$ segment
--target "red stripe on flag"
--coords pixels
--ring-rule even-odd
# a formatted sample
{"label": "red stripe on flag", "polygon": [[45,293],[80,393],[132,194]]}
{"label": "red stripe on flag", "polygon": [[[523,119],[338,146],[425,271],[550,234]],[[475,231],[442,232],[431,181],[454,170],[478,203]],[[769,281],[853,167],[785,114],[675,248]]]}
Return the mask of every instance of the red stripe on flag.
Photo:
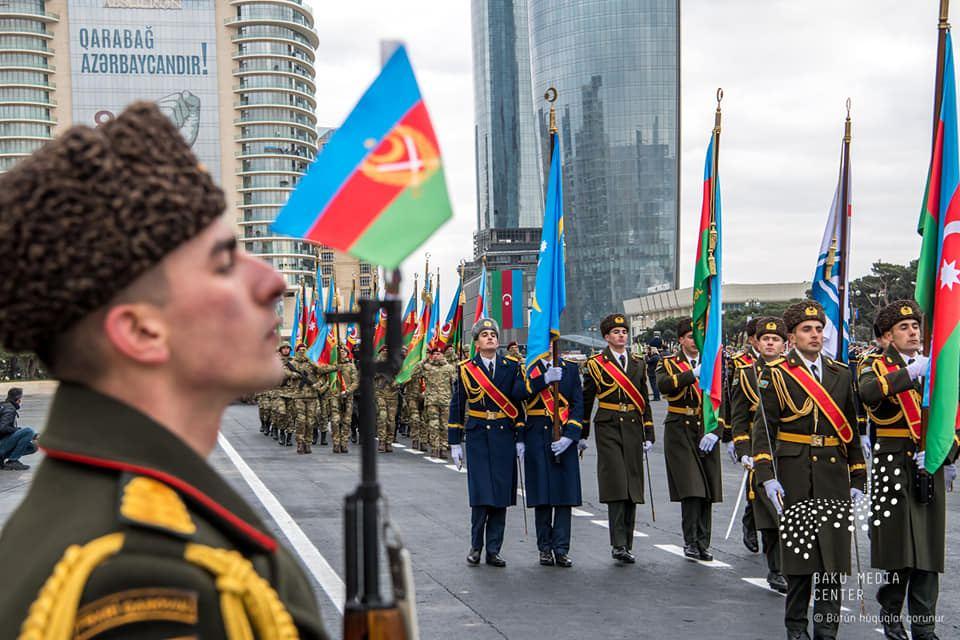
{"label": "red stripe on flag", "polygon": [[[339,191],[306,234],[306,239],[317,240],[322,236],[323,244],[347,251],[363,233],[399,195],[409,188],[408,184],[395,185],[373,180],[361,171],[359,165],[352,175],[344,182]],[[421,99],[395,126],[405,125],[421,133],[436,151],[439,147],[425,105]],[[390,137],[391,130],[384,138],[380,145],[369,154],[385,155],[394,150],[394,138]],[[402,161],[406,156],[402,151],[398,161]]]}
{"label": "red stripe on flag", "polygon": [[513,294],[512,271],[499,271],[498,275],[501,287],[501,309],[502,329],[509,329],[513,328]]}
{"label": "red stripe on flag", "polygon": [[710,392],[709,396],[714,409],[719,410],[722,397],[722,382],[723,378],[722,371],[722,356],[719,352],[715,360],[713,374],[711,379]]}
{"label": "red stripe on flag", "polygon": [[706,248],[701,246],[701,241],[704,231],[708,230],[710,222],[710,217],[709,215],[712,179],[708,179],[704,181],[701,215],[699,224],[698,243],[696,255],[699,257],[703,255]]}

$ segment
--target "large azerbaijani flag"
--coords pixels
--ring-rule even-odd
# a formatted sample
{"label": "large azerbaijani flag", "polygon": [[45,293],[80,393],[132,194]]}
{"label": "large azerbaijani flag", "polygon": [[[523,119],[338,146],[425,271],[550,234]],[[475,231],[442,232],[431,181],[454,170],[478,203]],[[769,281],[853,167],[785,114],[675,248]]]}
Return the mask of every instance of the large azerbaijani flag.
{"label": "large azerbaijani flag", "polygon": [[923,312],[932,338],[929,373],[924,384],[924,406],[929,408],[926,430],[925,465],[928,472],[933,473],[943,464],[955,440],[958,421],[958,400],[960,396],[960,200],[960,169],[955,76],[951,35],[947,30],[941,108],[937,126],[920,223],[922,242],[915,297]]}
{"label": "large azerbaijani flag", "polygon": [[271,228],[278,233],[301,238],[347,252],[361,259],[391,268],[396,267],[452,215],[437,139],[405,49],[400,45],[385,65],[379,75],[297,185]]}
{"label": "large azerbaijani flag", "polygon": [[[711,139],[706,156],[702,204],[694,278],[692,326],[694,340],[701,354],[701,365],[699,385],[703,393],[703,421],[705,433],[711,433],[718,428],[718,415],[722,394],[722,299],[721,294],[722,272],[720,184],[719,176],[713,175],[715,142],[720,137],[716,133]],[[715,244],[712,248],[711,234],[715,231]]]}
{"label": "large azerbaijani flag", "polygon": [[523,271],[518,269],[495,272],[492,279],[491,298],[493,302],[492,311],[493,318],[497,321],[501,329],[523,328],[525,324],[525,306],[523,292]]}

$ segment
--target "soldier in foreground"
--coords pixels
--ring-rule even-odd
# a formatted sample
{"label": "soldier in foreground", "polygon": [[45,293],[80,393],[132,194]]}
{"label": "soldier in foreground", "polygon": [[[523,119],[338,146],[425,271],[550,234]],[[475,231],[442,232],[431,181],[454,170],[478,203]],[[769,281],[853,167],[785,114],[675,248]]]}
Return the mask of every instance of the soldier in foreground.
{"label": "soldier in foreground", "polygon": [[[0,629],[25,638],[86,637],[109,632],[113,637],[274,637],[326,638],[310,583],[292,556],[274,539],[249,505],[205,461],[215,446],[223,413],[233,399],[276,385],[284,373],[276,353],[276,302],[286,285],[276,270],[238,248],[232,224],[223,217],[224,197],[167,118],[151,103],[137,103],[98,129],[75,126],[0,177],[0,267],[7,277],[0,285],[0,344],[11,350],[37,352],[60,383],[40,442],[46,453],[24,502],[9,519],[0,538],[0,562],[17,581],[0,590]],[[34,258],[39,248],[48,259]]]}
{"label": "soldier in foreground", "polygon": [[778,507],[770,502],[754,471],[751,440],[752,430],[760,400],[758,383],[759,373],[766,364],[774,361],[782,356],[787,335],[786,326],[783,320],[777,317],[759,318],[754,328],[754,335],[759,352],[756,360],[749,361],[745,358],[735,359],[736,367],[730,383],[730,413],[736,459],[749,471],[748,512],[755,523],[754,531],[759,530],[768,568],[767,583],[773,589],[782,593],[787,592],[787,583],[781,571]]}
{"label": "soldier in foreground", "polygon": [[814,599],[814,638],[835,638],[840,623],[841,575],[851,573],[851,530],[851,505],[863,498],[866,470],[858,434],[851,372],[847,366],[822,355],[825,314],[818,302],[806,301],[789,306],[783,313],[789,340],[795,347],[786,356],[768,363],[758,379],[761,401],[751,437],[755,472],[768,498],[781,514],[781,548],[782,570],[787,579],[785,622],[788,640],[808,640],[808,611],[811,594]]}
{"label": "soldier in foreground", "polygon": [[[639,354],[627,354],[628,324],[623,314],[612,314],[601,320],[600,331],[608,345],[603,351],[587,360],[583,389],[583,415],[590,416],[595,400],[599,402],[593,422],[598,459],[597,470],[600,502],[608,504],[608,525],[613,558],[619,563],[633,564],[635,560],[632,549],[636,516],[636,505],[645,503],[644,454],[652,449],[655,439],[651,410],[648,403],[645,364]],[[581,440],[584,446],[591,430],[588,423]]]}
{"label": "soldier in foreground", "polygon": [[467,557],[468,565],[479,565],[482,550],[486,548],[486,564],[503,568],[507,564],[500,554],[503,541],[507,507],[516,504],[517,482],[516,442],[518,428],[523,426],[517,403],[525,398],[527,393],[518,365],[514,360],[497,355],[499,328],[494,320],[485,317],[473,326],[472,333],[477,355],[458,366],[458,379],[453,391],[449,413],[448,438],[454,463],[459,467],[464,461],[463,445],[467,448],[468,463],[467,472],[469,499],[471,510],[471,547]]}
{"label": "soldier in foreground", "polygon": [[[578,452],[578,444],[581,438],[583,413],[583,395],[578,366],[561,360],[555,365],[551,360],[540,360],[530,370],[526,378],[527,392],[531,395],[525,405],[526,421],[517,444],[517,452],[524,466],[526,483],[526,506],[535,508],[535,522],[540,565],[568,568],[573,564],[568,555],[571,539],[572,507],[582,505],[582,496]],[[550,386],[554,382],[558,382],[561,437],[554,441],[553,415],[556,405]]]}
{"label": "soldier in foreground", "polygon": [[[887,571],[887,581],[877,592],[885,636],[893,640],[909,639],[900,616],[907,598],[912,638],[922,640],[935,639],[936,606],[939,593],[939,574],[944,572],[945,552],[945,486],[955,479],[956,442],[945,463],[933,477],[933,501],[922,503],[912,481],[923,462],[924,452],[920,447],[921,377],[927,369],[928,358],[921,354],[921,312],[914,300],[899,300],[880,310],[875,323],[888,347],[881,353],[871,353],[864,359],[860,377],[861,399],[876,429],[871,518],[871,566]],[[879,465],[885,467],[882,475],[876,471]]]}
{"label": "soldier in foreground", "polygon": [[709,550],[712,532],[712,503],[722,502],[722,483],[720,453],[716,445],[720,437],[713,433],[705,434],[702,416],[702,394],[698,382],[700,368],[699,355],[693,339],[691,321],[686,318],[680,321],[677,332],[680,348],[675,354],[664,357],[657,372],[657,383],[661,393],[669,400],[664,430],[664,454],[671,502],[681,502],[682,531],[684,539],[684,554],[687,558],[709,561],[714,558]]}

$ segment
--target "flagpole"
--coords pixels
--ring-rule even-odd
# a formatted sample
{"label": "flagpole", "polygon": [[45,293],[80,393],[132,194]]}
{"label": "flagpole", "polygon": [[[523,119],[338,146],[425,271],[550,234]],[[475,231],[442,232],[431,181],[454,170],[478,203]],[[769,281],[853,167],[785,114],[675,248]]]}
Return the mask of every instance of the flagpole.
{"label": "flagpole", "polygon": [[938,27],[938,39],[934,101],[932,142],[931,149],[935,146],[937,132],[940,115],[942,96],[942,90],[944,78],[944,65],[946,42],[946,36],[950,26],[948,21],[949,13],[949,0],[940,0],[940,5]]}
{"label": "flagpole", "polygon": [[[550,86],[543,97],[550,103],[549,124],[551,167],[556,144],[556,137],[558,133],[556,122],[555,103],[558,97],[557,89]],[[553,399],[553,419],[552,440],[557,441],[561,439],[562,428],[560,414],[560,403],[559,380],[551,383],[551,392]],[[552,363],[554,367],[560,366],[559,345],[559,339],[552,339]],[[555,455],[553,461],[560,462]]]}
{"label": "flagpole", "polygon": [[841,255],[839,267],[838,298],[839,308],[837,351],[834,355],[835,359],[841,362],[845,361],[843,350],[844,346],[844,328],[848,319],[847,288],[847,280],[849,256],[849,169],[851,134],[852,125],[850,116],[851,100],[848,96],[846,103],[847,114],[845,122],[842,159],[843,169],[841,192],[840,229],[840,235],[839,242]]}
{"label": "flagpole", "polygon": [[465,292],[463,287],[464,279],[465,260],[461,259],[459,266],[461,289],[460,298],[457,303],[461,308],[459,325],[454,333],[457,335],[451,337],[456,339],[455,353],[457,354],[458,359],[463,359],[464,352],[462,347],[463,327],[465,320],[465,310],[463,307],[465,300]]}

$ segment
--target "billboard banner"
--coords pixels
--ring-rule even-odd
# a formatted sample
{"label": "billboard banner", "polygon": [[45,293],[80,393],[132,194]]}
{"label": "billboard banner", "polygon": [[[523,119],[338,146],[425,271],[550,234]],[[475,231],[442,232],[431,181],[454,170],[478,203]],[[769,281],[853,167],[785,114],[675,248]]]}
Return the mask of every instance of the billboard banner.
{"label": "billboard banner", "polygon": [[218,183],[220,176],[220,146],[216,46],[217,28],[214,0],[68,0],[72,93],[72,117],[75,124],[95,125],[109,119],[135,100],[154,100],[179,129],[198,157]]}

